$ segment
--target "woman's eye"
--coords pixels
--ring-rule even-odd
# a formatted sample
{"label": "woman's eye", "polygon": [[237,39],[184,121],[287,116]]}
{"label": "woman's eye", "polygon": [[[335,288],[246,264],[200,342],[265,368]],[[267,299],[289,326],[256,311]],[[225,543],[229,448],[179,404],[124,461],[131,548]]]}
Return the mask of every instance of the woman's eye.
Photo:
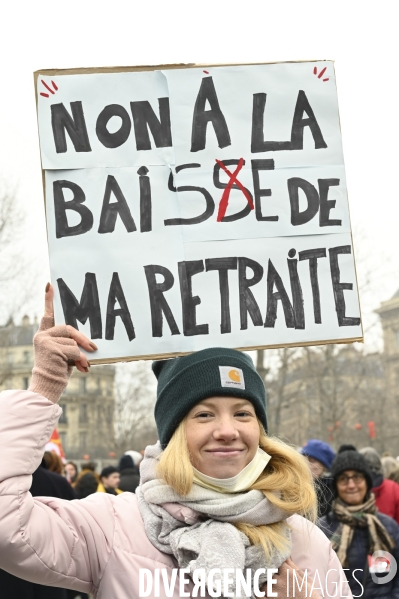
{"label": "woman's eye", "polygon": [[204,412],[196,414],[195,418],[202,418],[211,417],[212,415],[212,414]]}
{"label": "woman's eye", "polygon": [[241,411],[237,413],[236,412],[236,416],[241,417],[246,417],[251,416],[253,415],[249,412],[245,411]]}

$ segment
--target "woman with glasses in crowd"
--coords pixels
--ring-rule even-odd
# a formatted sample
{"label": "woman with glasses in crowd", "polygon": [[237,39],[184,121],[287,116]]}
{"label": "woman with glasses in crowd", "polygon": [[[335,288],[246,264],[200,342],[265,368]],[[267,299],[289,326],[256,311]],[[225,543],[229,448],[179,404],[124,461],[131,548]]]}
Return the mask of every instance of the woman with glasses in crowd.
{"label": "woman with glasses in crowd", "polygon": [[399,526],[392,518],[378,512],[372,491],[372,478],[365,458],[356,451],[349,450],[338,454],[332,465],[331,473],[335,498],[330,512],[319,520],[319,525],[330,539],[341,563],[346,572],[353,595],[367,599],[399,599],[399,576],[396,572],[396,563],[399,563]]}

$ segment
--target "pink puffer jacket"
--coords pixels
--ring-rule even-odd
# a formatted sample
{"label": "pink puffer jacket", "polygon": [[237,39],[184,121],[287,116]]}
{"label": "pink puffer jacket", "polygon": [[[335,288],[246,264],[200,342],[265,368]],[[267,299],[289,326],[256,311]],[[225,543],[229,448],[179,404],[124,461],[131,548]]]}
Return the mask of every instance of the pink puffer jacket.
{"label": "pink puffer jacket", "polygon": [[[99,493],[82,500],[66,501],[49,497],[32,497],[29,492],[31,476],[41,461],[45,445],[56,425],[61,409],[42,396],[29,391],[4,391],[0,396],[0,567],[17,576],[38,583],[92,593],[96,599],[135,599],[139,597],[139,569],[166,569],[170,577],[177,564],[172,557],[157,550],[147,538],[134,493],[125,493],[116,497]],[[340,591],[340,579],[345,580],[340,564],[325,535],[317,528],[299,516],[288,519],[293,528],[293,542],[292,559],[303,571],[307,568],[310,576],[315,576],[316,569],[320,582],[320,595],[334,597],[352,597],[345,582]],[[161,583],[159,597],[166,599],[167,595]],[[180,597],[178,583],[172,597]]]}

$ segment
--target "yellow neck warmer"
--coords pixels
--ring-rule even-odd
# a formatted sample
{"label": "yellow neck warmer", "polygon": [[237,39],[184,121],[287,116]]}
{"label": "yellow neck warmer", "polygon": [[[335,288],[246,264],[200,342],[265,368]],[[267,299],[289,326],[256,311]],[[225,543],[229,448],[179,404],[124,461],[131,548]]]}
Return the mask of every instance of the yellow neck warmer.
{"label": "yellow neck warmer", "polygon": [[261,474],[272,457],[260,448],[258,448],[257,452],[252,460],[243,470],[233,477],[225,479],[219,479],[208,476],[193,468],[194,472],[194,483],[211,490],[217,491],[223,493],[236,493],[248,490]]}

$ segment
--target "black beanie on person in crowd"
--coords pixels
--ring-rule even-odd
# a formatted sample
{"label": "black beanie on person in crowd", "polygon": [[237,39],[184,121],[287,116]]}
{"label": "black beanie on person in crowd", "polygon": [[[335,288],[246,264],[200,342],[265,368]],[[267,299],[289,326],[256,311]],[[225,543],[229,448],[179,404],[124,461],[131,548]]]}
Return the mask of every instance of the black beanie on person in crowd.
{"label": "black beanie on person in crowd", "polygon": [[333,480],[333,490],[336,495],[337,493],[336,486],[336,482],[339,475],[348,470],[353,470],[361,473],[365,476],[368,490],[369,492],[372,487],[372,476],[368,465],[363,455],[362,455],[357,451],[349,450],[338,453],[332,464],[330,472]]}
{"label": "black beanie on person in crowd", "polygon": [[357,451],[356,447],[354,445],[350,444],[343,444],[338,448],[337,453],[338,454],[348,450]]}
{"label": "black beanie on person in crowd", "polygon": [[120,472],[122,470],[131,468],[136,470],[137,469],[135,465],[131,456],[126,454],[121,456],[118,467]]}
{"label": "black beanie on person in crowd", "polygon": [[230,396],[242,398],[251,402],[259,419],[267,432],[266,399],[264,383],[256,370],[252,360],[247,354],[237,350],[225,348],[208,348],[185,356],[167,360],[153,361],[152,368],[158,380],[157,397],[155,408],[155,417],[159,438],[162,448],[166,447],[177,427],[191,409],[200,401],[207,398],[217,396]]}

